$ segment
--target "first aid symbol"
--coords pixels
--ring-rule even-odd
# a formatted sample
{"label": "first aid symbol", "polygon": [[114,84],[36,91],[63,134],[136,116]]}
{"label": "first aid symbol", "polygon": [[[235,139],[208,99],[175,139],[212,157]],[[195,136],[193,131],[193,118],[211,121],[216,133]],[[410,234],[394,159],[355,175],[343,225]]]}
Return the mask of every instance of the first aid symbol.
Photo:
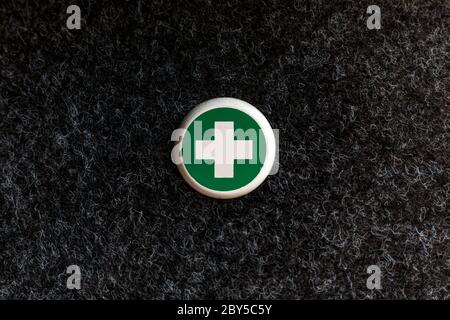
{"label": "first aid symbol", "polygon": [[260,185],[270,173],[275,160],[276,146],[274,132],[269,123],[262,113],[253,106],[241,100],[230,98],[218,98],[204,102],[192,110],[185,118],[180,128],[183,132],[177,144],[178,148],[174,154],[178,157],[175,162],[183,177],[195,190],[212,197],[224,199],[239,197],[252,191]]}
{"label": "first aid symbol", "polygon": [[214,160],[214,178],[234,178],[234,159],[239,160],[252,159],[253,141],[249,140],[234,140],[234,123],[230,121],[217,121],[215,123],[214,140],[210,140],[204,141],[200,140],[196,141],[195,151],[196,153],[196,159]]}

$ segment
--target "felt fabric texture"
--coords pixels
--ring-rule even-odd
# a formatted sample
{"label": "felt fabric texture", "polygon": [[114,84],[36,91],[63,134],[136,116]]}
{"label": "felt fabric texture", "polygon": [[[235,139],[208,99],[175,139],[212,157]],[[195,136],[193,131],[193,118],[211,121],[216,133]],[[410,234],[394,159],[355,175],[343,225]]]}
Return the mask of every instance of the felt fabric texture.
{"label": "felt fabric texture", "polygon": [[[2,299],[202,299],[238,298],[271,299],[417,299],[450,298],[449,168],[450,114],[450,6],[447,0],[349,1],[161,1],[0,1],[0,295]],[[248,196],[224,202],[202,196],[189,187],[171,161],[171,134],[190,110],[203,101],[220,96],[237,97],[256,106],[280,132],[280,171]],[[66,268],[74,263],[82,269],[81,291],[66,289]],[[367,7],[373,3],[381,7],[382,30],[367,30]],[[81,7],[82,30],[67,30],[67,8],[72,3]],[[367,266],[380,266],[382,289],[373,291],[366,288]]]}

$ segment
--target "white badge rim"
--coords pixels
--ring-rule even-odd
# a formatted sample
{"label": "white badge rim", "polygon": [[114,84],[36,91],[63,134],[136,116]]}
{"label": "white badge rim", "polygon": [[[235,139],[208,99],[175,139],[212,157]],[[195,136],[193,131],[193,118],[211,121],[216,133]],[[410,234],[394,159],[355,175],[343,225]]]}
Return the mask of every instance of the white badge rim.
{"label": "white badge rim", "polygon": [[240,197],[253,191],[266,179],[270,172],[275,161],[276,145],[274,133],[266,117],[254,106],[242,100],[228,97],[221,97],[208,100],[198,105],[188,113],[182,122],[180,129],[185,129],[177,144],[180,144],[180,150],[184,138],[185,132],[194,119],[205,112],[217,108],[232,108],[246,113],[256,121],[260,127],[264,135],[266,142],[266,154],[265,161],[261,170],[255,178],[248,184],[238,189],[227,191],[220,191],[207,188],[198,183],[188,172],[184,164],[181,155],[181,151],[178,155],[178,169],[183,177],[189,185],[197,191],[207,196],[219,199],[230,199]]}

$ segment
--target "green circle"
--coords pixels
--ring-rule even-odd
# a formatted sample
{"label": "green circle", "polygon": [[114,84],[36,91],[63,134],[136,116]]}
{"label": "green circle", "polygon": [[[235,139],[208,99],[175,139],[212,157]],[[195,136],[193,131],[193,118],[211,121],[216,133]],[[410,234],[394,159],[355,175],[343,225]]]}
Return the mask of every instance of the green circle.
{"label": "green circle", "polygon": [[[254,119],[244,112],[233,108],[214,108],[201,114],[190,123],[184,136],[182,144],[182,151],[183,163],[188,173],[197,183],[209,189],[219,191],[229,191],[238,189],[247,185],[256,178],[263,166],[266,155],[266,141],[263,133],[259,125]],[[216,122],[233,122],[235,135],[233,140],[253,140],[252,159],[242,160],[234,160],[233,170],[233,177],[227,178],[222,178],[214,177],[214,160],[195,159],[195,141],[202,140],[214,140],[213,132]]]}

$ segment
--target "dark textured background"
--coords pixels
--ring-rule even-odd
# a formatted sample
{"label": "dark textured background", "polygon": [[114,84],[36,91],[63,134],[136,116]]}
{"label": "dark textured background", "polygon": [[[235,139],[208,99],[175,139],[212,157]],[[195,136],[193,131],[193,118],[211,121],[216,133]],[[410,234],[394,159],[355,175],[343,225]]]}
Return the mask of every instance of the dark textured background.
{"label": "dark textured background", "polygon": [[[58,299],[63,298],[381,298],[450,298],[449,166],[450,116],[450,6],[448,1],[247,1],[160,1],[145,2],[74,2],[82,8],[82,31],[69,31],[66,27],[66,8],[71,2],[1,1],[0,12],[0,298]],[[254,192],[238,200],[220,201],[200,196],[185,183],[170,159],[170,134],[197,103],[219,96],[237,97],[256,105],[280,131],[281,169]],[[376,292],[366,290],[366,268],[373,263],[381,266],[383,290]],[[82,291],[67,291],[65,269],[72,263],[82,268]],[[366,8],[377,3],[382,9],[382,31],[366,29]]]}

